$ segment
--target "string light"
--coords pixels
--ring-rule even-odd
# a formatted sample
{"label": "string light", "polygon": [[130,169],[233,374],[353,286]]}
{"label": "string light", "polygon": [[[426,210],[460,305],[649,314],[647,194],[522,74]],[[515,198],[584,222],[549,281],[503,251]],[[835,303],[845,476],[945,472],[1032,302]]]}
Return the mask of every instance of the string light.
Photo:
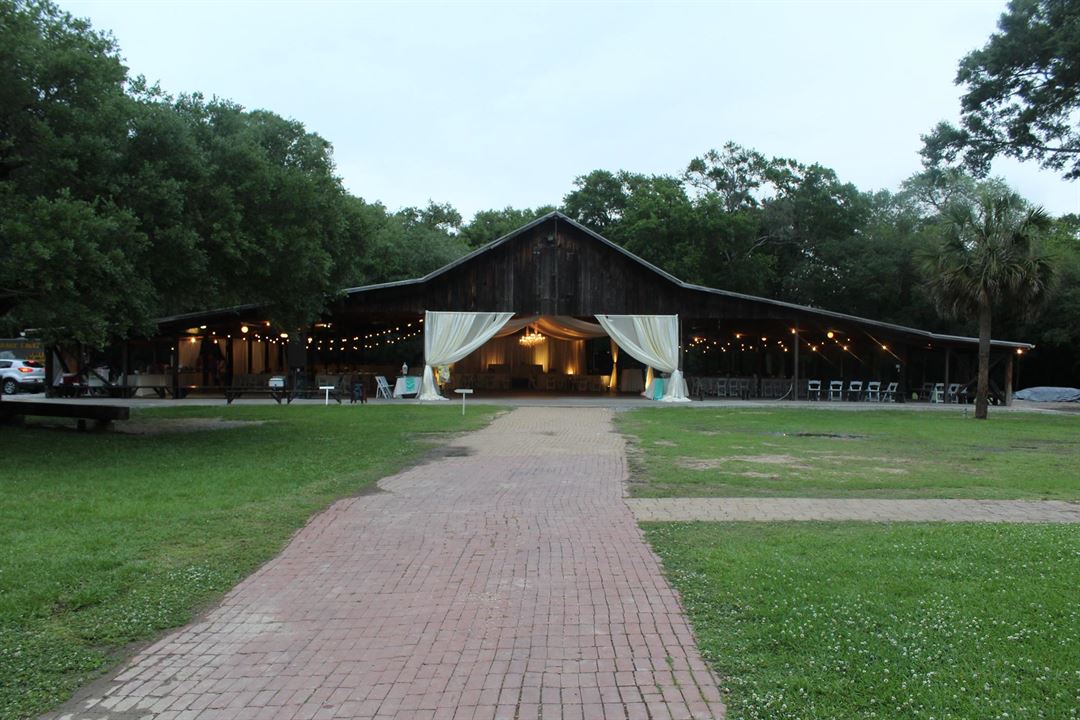
{"label": "string light", "polygon": [[362,336],[358,335],[352,338],[355,344],[351,343],[347,337],[339,338],[312,339],[311,343],[317,349],[322,349],[342,351],[349,347],[355,350],[359,350],[361,346],[365,349],[372,349],[387,346],[391,346],[403,341],[417,337],[422,333],[422,329],[418,328],[412,331],[397,335],[393,335],[396,331],[400,331],[401,327],[396,327],[385,330],[372,332]]}

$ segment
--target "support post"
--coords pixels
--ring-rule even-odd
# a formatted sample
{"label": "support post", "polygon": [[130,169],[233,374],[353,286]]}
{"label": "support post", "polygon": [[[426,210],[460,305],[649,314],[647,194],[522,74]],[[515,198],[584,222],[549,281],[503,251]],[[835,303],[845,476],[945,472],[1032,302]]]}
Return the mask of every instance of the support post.
{"label": "support post", "polygon": [[683,371],[685,376],[684,344],[683,327],[683,319],[680,314],[677,321],[678,327],[679,357],[678,355],[678,369]]}
{"label": "support post", "polygon": [[223,383],[228,387],[233,386],[234,368],[234,341],[232,338],[227,336],[226,343],[226,376]]}
{"label": "support post", "polygon": [[130,350],[128,339],[124,339],[121,347],[122,359],[121,364],[122,380],[121,385],[122,389],[122,394],[126,397],[128,393],[129,358]]}
{"label": "support post", "polygon": [[45,349],[46,358],[45,363],[45,391],[46,397],[52,397],[56,394],[55,385],[56,380],[55,367],[58,361],[57,358],[58,348],[54,345],[47,345]]}
{"label": "support post", "polygon": [[178,400],[179,396],[179,380],[180,336],[176,336],[171,338],[172,343],[170,364],[171,368],[171,382],[173,398]]}
{"label": "support post", "polygon": [[1009,351],[1006,357],[1005,372],[1004,395],[1004,401],[1006,406],[1011,406],[1013,399],[1014,360],[1014,352]]}
{"label": "support post", "polygon": [[945,391],[945,395],[942,399],[944,403],[948,401],[948,395],[947,395],[950,384],[951,349],[950,347],[945,347],[944,387]]}
{"label": "support post", "polygon": [[792,398],[797,401],[799,392],[799,369],[800,347],[800,338],[797,324],[793,326],[794,332],[793,336],[794,340],[794,354],[793,358],[794,362],[793,371],[792,394]]}
{"label": "support post", "polygon": [[910,354],[909,351],[909,344],[905,343],[902,350],[899,366],[898,383],[898,394],[896,398],[898,402],[907,402],[909,390],[908,385],[908,367]]}

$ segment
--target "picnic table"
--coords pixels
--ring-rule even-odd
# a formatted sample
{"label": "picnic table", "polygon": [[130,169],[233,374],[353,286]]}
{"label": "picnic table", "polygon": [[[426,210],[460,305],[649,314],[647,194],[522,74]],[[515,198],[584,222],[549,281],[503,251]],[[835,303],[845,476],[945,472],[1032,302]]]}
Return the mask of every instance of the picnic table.
{"label": "picnic table", "polygon": [[0,421],[19,423],[27,415],[36,416],[76,418],[80,430],[86,430],[86,420],[92,420],[96,429],[105,429],[115,420],[127,420],[131,416],[129,407],[86,403],[82,402],[74,403],[8,400],[0,402]]}

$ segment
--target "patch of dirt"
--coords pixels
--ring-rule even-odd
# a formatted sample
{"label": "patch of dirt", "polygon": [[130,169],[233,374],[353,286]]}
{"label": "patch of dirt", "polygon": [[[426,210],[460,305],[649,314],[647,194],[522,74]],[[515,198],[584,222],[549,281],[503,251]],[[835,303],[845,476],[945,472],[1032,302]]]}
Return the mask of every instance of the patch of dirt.
{"label": "patch of dirt", "polygon": [[877,467],[872,470],[883,473],[897,475],[904,475],[909,474],[909,470],[901,468],[881,467]]}
{"label": "patch of dirt", "polygon": [[448,445],[441,448],[433,452],[432,454],[440,458],[453,457],[467,457],[475,454],[475,449],[468,447]]}
{"label": "patch of dirt", "polygon": [[747,471],[745,472],[736,473],[736,474],[743,477],[776,480],[781,478],[778,474],[774,474],[751,471]]}
{"label": "patch of dirt", "polygon": [[428,449],[416,460],[402,467],[401,472],[449,457],[467,457],[475,454],[476,450],[467,446],[453,444],[454,441],[462,437],[467,433],[456,434],[449,437],[445,434],[424,434],[416,433],[412,438],[429,445]]}
{"label": "patch of dirt", "polygon": [[701,470],[717,469],[729,462],[735,461],[758,464],[775,465],[781,465],[788,469],[803,470],[812,470],[810,466],[803,464],[799,459],[789,455],[746,455],[744,456],[731,456],[719,458],[691,458],[687,457],[679,458],[677,462],[679,466],[686,469]]}
{"label": "patch of dirt", "polygon": [[849,462],[874,462],[891,465],[904,464],[910,464],[914,462],[913,459],[901,457],[892,457],[870,456],[839,454],[826,451],[805,450],[805,454],[812,455],[814,460],[832,464],[837,464]]}
{"label": "patch of dirt", "polygon": [[756,463],[774,465],[781,465],[790,468],[808,470],[812,467],[801,463],[800,459],[793,456],[784,454],[777,455],[736,456],[731,459],[752,463]]}
{"label": "patch of dirt", "polygon": [[678,467],[686,469],[697,470],[707,470],[719,468],[728,460],[724,458],[704,459],[692,458],[678,458],[677,463]]}
{"label": "patch of dirt", "polygon": [[805,432],[799,432],[791,434],[796,437],[812,437],[836,439],[853,440],[866,439],[868,435],[837,433],[827,433]]}
{"label": "patch of dirt", "polygon": [[668,447],[675,447],[678,445],[674,442],[669,440],[657,440],[653,442],[654,445]]}
{"label": "patch of dirt", "polygon": [[224,430],[264,425],[267,421],[226,420],[218,418],[178,418],[174,419],[157,419],[128,423],[114,423],[112,430],[118,433],[136,435],[152,435],[173,433],[194,432],[209,430]]}
{"label": "patch of dirt", "polygon": [[769,435],[784,437],[796,437],[819,438],[849,440],[859,440],[868,438],[869,436],[865,435],[841,433],[809,432],[798,432],[790,433],[778,431],[766,433]]}

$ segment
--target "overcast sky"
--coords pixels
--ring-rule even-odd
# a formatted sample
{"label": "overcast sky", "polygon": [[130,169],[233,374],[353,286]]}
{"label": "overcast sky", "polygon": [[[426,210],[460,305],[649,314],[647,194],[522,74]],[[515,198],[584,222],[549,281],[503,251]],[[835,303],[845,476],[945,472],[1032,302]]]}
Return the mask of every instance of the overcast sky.
{"label": "overcast sky", "polygon": [[[957,120],[960,90],[953,83],[959,58],[987,42],[1005,1],[672,3],[556,2],[549,3],[177,2],[60,0],[63,8],[114,34],[132,74],[142,74],[172,93],[200,91],[299,120],[334,144],[338,172],[350,192],[393,208],[435,201],[452,203],[466,218],[479,209],[559,204],[575,177],[596,169],[679,174],[693,156],[731,140],[770,155],[821,163],[864,190],[891,189],[919,169],[920,137],[941,119]],[[994,170],[1028,198],[1056,213],[1080,212],[1080,187],[1028,163],[999,162]]]}

